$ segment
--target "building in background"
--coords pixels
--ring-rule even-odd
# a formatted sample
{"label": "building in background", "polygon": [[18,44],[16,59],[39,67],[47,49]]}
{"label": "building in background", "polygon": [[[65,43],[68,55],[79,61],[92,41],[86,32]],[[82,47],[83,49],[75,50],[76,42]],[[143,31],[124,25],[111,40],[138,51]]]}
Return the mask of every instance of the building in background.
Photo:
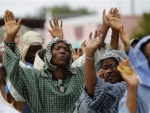
{"label": "building in background", "polygon": [[[93,32],[93,36],[95,31],[95,30],[102,26],[102,14],[98,15],[99,14],[95,14],[93,15],[82,16],[67,18],[61,19],[59,19],[63,21],[63,25],[64,37],[66,40],[72,44],[73,48],[79,48],[81,47],[81,43],[85,40],[88,40],[90,32]],[[133,29],[138,26],[139,22],[142,18],[141,16],[136,16],[132,15],[134,16],[122,16],[121,21],[124,26],[124,28],[128,35],[130,36]],[[45,43],[47,43],[52,40],[52,38],[50,34],[50,33],[46,30],[50,28],[49,21],[52,17],[51,15],[47,16],[47,17],[45,21]],[[110,29],[106,37],[105,43],[109,43],[111,35],[111,29]]]}

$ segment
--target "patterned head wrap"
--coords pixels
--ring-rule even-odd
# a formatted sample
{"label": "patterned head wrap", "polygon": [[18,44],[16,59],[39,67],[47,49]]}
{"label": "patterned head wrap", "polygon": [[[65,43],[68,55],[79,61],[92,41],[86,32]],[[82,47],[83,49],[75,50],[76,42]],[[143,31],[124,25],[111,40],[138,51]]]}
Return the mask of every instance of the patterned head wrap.
{"label": "patterned head wrap", "polygon": [[117,63],[121,62],[121,59],[127,59],[128,57],[126,54],[117,50],[113,50],[109,51],[102,55],[102,56],[99,61],[99,62],[96,63],[96,71],[97,71],[101,68],[101,64],[102,60],[110,58],[114,58],[119,62]]}
{"label": "patterned head wrap", "polygon": [[[58,67],[50,63],[52,62],[50,62],[52,58],[52,47],[53,45],[58,43],[59,42],[63,42],[68,46],[70,55],[72,54],[72,50],[71,52],[72,48],[70,43],[69,43],[65,40],[61,38],[57,38],[57,37],[51,41],[47,46],[46,52],[44,58],[44,63],[45,61],[43,68],[44,71],[51,71],[51,72],[55,70],[55,69]],[[71,64],[72,62],[70,57],[70,62],[69,63],[66,67],[67,71],[71,71]]]}

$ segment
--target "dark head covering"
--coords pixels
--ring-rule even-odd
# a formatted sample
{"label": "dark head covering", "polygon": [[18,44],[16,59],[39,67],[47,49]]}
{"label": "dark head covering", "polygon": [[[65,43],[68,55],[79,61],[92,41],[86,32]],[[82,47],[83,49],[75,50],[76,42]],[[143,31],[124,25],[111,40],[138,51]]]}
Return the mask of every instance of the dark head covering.
{"label": "dark head covering", "polygon": [[[61,38],[56,38],[52,40],[47,46],[46,52],[44,58],[44,63],[43,70],[47,72],[51,72],[55,70],[55,69],[58,67],[52,64],[51,64],[50,60],[51,62],[52,56],[52,47],[53,45],[58,43],[59,42],[63,42],[68,46],[70,55],[72,54],[72,50],[71,52],[72,48],[70,43],[69,43],[65,40]],[[66,65],[66,67],[67,71],[71,71],[71,64],[72,62],[70,57],[70,61],[68,65]]]}

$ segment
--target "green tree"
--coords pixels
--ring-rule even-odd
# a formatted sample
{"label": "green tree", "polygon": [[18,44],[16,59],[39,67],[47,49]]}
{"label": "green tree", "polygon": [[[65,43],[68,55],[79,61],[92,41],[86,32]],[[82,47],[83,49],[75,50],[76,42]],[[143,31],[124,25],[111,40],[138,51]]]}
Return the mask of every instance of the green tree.
{"label": "green tree", "polygon": [[147,35],[150,35],[150,13],[144,13],[142,17],[142,20],[139,24],[139,29],[134,29],[132,33],[132,36],[130,37],[134,38],[135,38],[135,37],[140,39]]}
{"label": "green tree", "polygon": [[50,8],[48,7],[40,8],[42,9],[38,10],[38,14],[37,14],[39,18],[44,18],[46,13],[51,13],[53,17],[62,18],[72,17],[84,15],[94,14],[96,12],[92,11],[89,11],[89,10],[85,8],[81,8],[73,9],[68,6],[69,5],[64,5],[62,6],[54,6]]}

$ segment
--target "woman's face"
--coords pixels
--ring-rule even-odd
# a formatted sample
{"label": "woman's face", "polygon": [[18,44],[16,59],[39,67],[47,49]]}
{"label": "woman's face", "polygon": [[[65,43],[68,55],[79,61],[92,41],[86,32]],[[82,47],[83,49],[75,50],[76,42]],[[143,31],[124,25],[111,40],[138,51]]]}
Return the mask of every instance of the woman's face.
{"label": "woman's face", "polygon": [[148,59],[148,60],[150,64],[150,42],[146,44],[144,48],[144,51],[143,52],[147,59]]}
{"label": "woman's face", "polygon": [[105,81],[108,82],[112,83],[121,82],[123,80],[118,70],[117,69],[118,64],[117,60],[116,60],[113,58],[107,58],[109,59],[102,60],[102,64],[101,69],[105,70],[107,72],[107,76],[105,77]]}
{"label": "woman's face", "polygon": [[30,45],[30,46],[25,57],[25,60],[30,63],[33,64],[35,59],[36,52],[41,49],[42,49],[42,45]]}
{"label": "woman's face", "polygon": [[59,43],[55,44],[54,45],[52,48],[52,57],[51,62],[53,65],[63,67],[67,65],[67,63],[68,65],[71,57],[71,56],[69,52],[69,47],[63,42],[57,42]]}

